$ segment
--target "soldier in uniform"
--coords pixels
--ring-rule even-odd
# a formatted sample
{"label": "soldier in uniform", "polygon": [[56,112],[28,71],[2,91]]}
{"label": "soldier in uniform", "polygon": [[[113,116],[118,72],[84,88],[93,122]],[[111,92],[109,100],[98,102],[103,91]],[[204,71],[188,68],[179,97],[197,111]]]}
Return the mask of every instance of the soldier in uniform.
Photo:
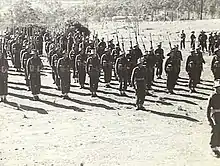
{"label": "soldier in uniform", "polygon": [[190,43],[191,49],[195,49],[195,45],[196,41],[195,31],[190,32],[192,33],[190,37],[191,41],[191,45]]}
{"label": "soldier in uniform", "polygon": [[214,76],[214,78],[215,80],[220,79],[220,49],[216,49],[214,54],[215,54],[212,60],[211,66],[211,70]]}
{"label": "soldier in uniform", "polygon": [[155,50],[155,54],[157,58],[155,59],[157,59],[156,66],[156,74],[158,79],[161,79],[161,77],[163,70],[163,60],[165,59],[164,55],[164,51],[161,47],[161,43],[157,46],[159,47]]}
{"label": "soldier in uniform", "polygon": [[[75,80],[76,76],[76,73],[75,68],[76,70],[75,65],[75,61],[77,53],[75,50],[74,44],[73,43],[72,48],[69,53],[69,57],[71,65],[71,69],[73,70],[73,77]],[[79,49],[81,49],[80,47]]]}
{"label": "soldier in uniform", "polygon": [[24,70],[25,76],[26,85],[28,88],[29,91],[30,89],[30,85],[29,84],[30,82],[28,78],[27,67],[26,69],[28,59],[31,58],[30,49],[29,45],[27,45],[26,48],[25,52],[23,53],[21,58],[22,62],[22,66]]}
{"label": "soldier in uniform", "polygon": [[184,30],[182,30],[181,37],[181,43],[180,44],[181,50],[184,49],[185,49],[185,45],[186,33],[185,35]]}
{"label": "soldier in uniform", "polygon": [[199,46],[198,48],[197,46],[196,51],[196,55],[198,58],[198,59],[197,63],[199,72],[198,73],[199,81],[200,83],[201,74],[203,70],[203,64],[205,64],[205,59],[204,61],[203,55]]}
{"label": "soldier in uniform", "polygon": [[128,52],[126,55],[126,59],[128,60],[128,64],[127,68],[128,72],[128,84],[131,85],[131,81],[130,83],[131,79],[131,76],[133,68],[136,64],[138,62],[133,62],[132,58],[134,55],[132,53],[132,48],[130,48],[129,47]]}
{"label": "soldier in uniform", "polygon": [[71,78],[70,77],[71,74],[70,69],[70,60],[66,51],[63,52],[63,57],[58,60],[57,67],[57,71],[60,81],[60,83],[62,94],[63,99],[69,99],[68,94],[70,91]]}
{"label": "soldier in uniform", "polygon": [[14,67],[18,70],[16,71],[21,71],[21,62],[20,57],[21,45],[18,37],[16,40],[16,41],[12,46],[12,54],[14,65]]}
{"label": "soldier in uniform", "polygon": [[177,82],[178,77],[179,73],[179,59],[176,57],[174,49],[173,48],[169,54],[169,58],[166,60],[165,67],[165,71],[167,75],[167,87],[168,93],[173,94],[175,93],[173,91]]}
{"label": "soldier in uniform", "polygon": [[215,81],[215,85],[214,86],[215,90],[214,94],[211,95],[209,99],[207,110],[207,117],[211,127],[212,127],[212,132],[210,144],[211,147],[213,152],[219,157],[220,157],[220,101],[220,81],[219,79]]}
{"label": "soldier in uniform", "polygon": [[115,66],[116,76],[120,83],[119,89],[120,91],[120,95],[122,96],[126,96],[125,90],[126,92],[127,88],[128,76],[128,71],[129,63],[126,57],[124,52],[122,52],[120,57],[118,58],[117,58]]}
{"label": "soldier in uniform", "polygon": [[187,58],[186,65],[186,70],[189,76],[189,87],[191,94],[192,92],[196,92],[195,89],[197,84],[199,83],[200,79],[199,75],[200,69],[200,65],[198,65],[199,59],[199,55],[198,57],[195,51],[196,50],[191,50],[191,55]]}
{"label": "soldier in uniform", "polygon": [[199,36],[199,44],[201,47],[203,52],[206,51],[207,51],[207,36],[204,31],[201,31],[200,35]]}
{"label": "soldier in uniform", "polygon": [[87,55],[85,54],[85,50],[81,48],[80,49],[80,53],[76,56],[75,61],[75,66],[74,64],[75,68],[76,76],[79,82],[80,86],[81,89],[85,87],[84,86],[86,78],[86,67]]}
{"label": "soldier in uniform", "polygon": [[60,90],[60,79],[58,74],[57,65],[60,58],[62,58],[62,56],[60,52],[57,52],[57,53],[53,55],[51,61],[52,73],[52,77],[54,81],[54,82],[56,85],[58,90]]}
{"label": "soldier in uniform", "polygon": [[33,49],[35,50],[32,50],[30,54],[32,55],[32,57],[28,59],[27,64],[27,70],[28,78],[30,82],[30,86],[33,96],[33,100],[37,101],[38,99],[39,101],[39,96],[38,96],[40,92],[41,84],[41,74],[40,72],[43,67],[43,64],[39,56],[38,55],[37,50]]}
{"label": "soldier in uniform", "polygon": [[87,65],[86,69],[88,74],[90,78],[90,90],[92,94],[92,97],[96,97],[97,96],[96,92],[97,92],[99,80],[100,74],[100,60],[96,53],[94,49],[92,49],[91,52],[91,54],[87,61]]}
{"label": "soldier in uniform", "polygon": [[104,74],[104,78],[106,85],[107,88],[110,88],[110,84],[112,76],[113,60],[113,58],[109,49],[107,48],[106,47],[105,52],[102,56],[101,59],[101,64]]}
{"label": "soldier in uniform", "polygon": [[9,67],[7,59],[6,59],[4,54],[0,51],[0,101],[7,102],[6,96],[8,95],[8,71]]}
{"label": "soldier in uniform", "polygon": [[208,37],[209,43],[209,48],[208,46],[209,54],[209,55],[213,55],[214,51],[215,41],[215,39],[212,32],[211,31],[209,38]]}
{"label": "soldier in uniform", "polygon": [[157,60],[152,47],[151,46],[151,50],[145,53],[147,54],[144,57],[144,64],[146,67],[147,72],[146,87],[146,94],[149,95],[149,90],[153,89],[152,88],[152,86],[154,79],[155,68],[156,62]]}
{"label": "soldier in uniform", "polygon": [[132,85],[135,89],[136,93],[136,98],[137,96],[136,102],[137,110],[144,109],[143,105],[144,103],[146,93],[144,89],[145,89],[146,85],[146,77],[147,75],[145,66],[143,65],[144,61],[144,58],[140,58],[137,63],[137,67],[134,68],[132,72],[131,81]]}

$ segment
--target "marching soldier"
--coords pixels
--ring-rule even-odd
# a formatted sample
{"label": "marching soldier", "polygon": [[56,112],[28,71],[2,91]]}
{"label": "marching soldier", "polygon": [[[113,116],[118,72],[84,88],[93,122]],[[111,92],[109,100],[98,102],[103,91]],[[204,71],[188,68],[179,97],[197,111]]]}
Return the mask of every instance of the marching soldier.
{"label": "marching soldier", "polygon": [[16,40],[16,41],[12,46],[12,56],[14,64],[14,67],[18,70],[16,71],[21,71],[21,62],[20,57],[21,45],[18,37]]}
{"label": "marching soldier", "polygon": [[195,45],[196,41],[195,31],[190,32],[192,33],[190,37],[191,41],[191,45],[190,43],[191,49],[195,49]]}
{"label": "marching soldier", "polygon": [[129,63],[126,57],[125,58],[125,54],[126,53],[122,52],[120,57],[118,58],[117,58],[115,66],[116,76],[120,83],[119,89],[120,91],[120,95],[122,96],[126,96],[125,90],[126,92],[127,88],[128,76],[128,71]]}
{"label": "marching soldier", "polygon": [[70,85],[71,81],[70,74],[71,76],[70,67],[70,60],[66,51],[64,51],[63,57],[58,60],[57,67],[57,71],[60,81],[60,83],[62,94],[63,99],[69,99],[68,94],[70,91]]}
{"label": "marching soldier", "polygon": [[207,52],[207,36],[203,30],[202,30],[199,36],[198,42],[199,40],[199,45],[201,46],[203,53],[206,49]]}
{"label": "marching soldier", "polygon": [[205,64],[205,59],[204,61],[203,55],[199,46],[198,48],[197,46],[196,51],[196,55],[198,58],[198,62],[197,62],[199,73],[198,71],[199,83],[200,81],[201,76],[203,69],[203,64]]}
{"label": "marching soldier", "polygon": [[212,60],[211,67],[212,72],[214,76],[214,78],[215,80],[220,79],[220,49],[217,49],[215,52],[215,54]]}
{"label": "marching soldier", "polygon": [[211,148],[215,155],[218,155],[216,156],[220,157],[220,131],[220,101],[220,81],[219,79],[215,81],[215,85],[214,86],[215,90],[214,94],[211,95],[209,99],[207,110],[207,117],[211,127],[212,127],[212,132],[210,144]]}
{"label": "marching soldier", "polygon": [[85,82],[86,78],[86,68],[87,54],[86,56],[85,51],[86,50],[82,49],[80,50],[80,54],[77,55],[75,59],[75,69],[76,75],[80,85],[80,88],[83,89],[84,87]]}
{"label": "marching soldier", "polygon": [[38,96],[40,92],[41,84],[41,74],[40,72],[43,67],[43,64],[39,56],[38,55],[37,50],[33,49],[35,50],[32,50],[30,54],[33,56],[29,59],[28,58],[27,65],[27,70],[28,78],[30,82],[30,86],[33,96],[33,100],[35,101],[39,100],[39,96]]}
{"label": "marching soldier", "polygon": [[167,75],[167,87],[168,93],[173,94],[175,93],[173,91],[175,86],[176,85],[180,69],[179,71],[179,57],[178,59],[175,55],[174,49],[173,48],[169,54],[169,58],[166,60],[165,67],[165,71]]}
{"label": "marching soldier", "polygon": [[184,49],[185,49],[185,45],[186,33],[185,35],[184,30],[182,30],[181,37],[181,43],[180,44],[181,50]]}
{"label": "marching soldier", "polygon": [[[76,70],[75,65],[75,61],[77,53],[74,46],[75,46],[73,43],[72,48],[69,53],[69,57],[71,66],[71,68],[73,71],[73,76],[74,80],[76,77],[76,73],[75,68]],[[80,47],[79,49],[81,49]]]}
{"label": "marching soldier", "polygon": [[155,50],[155,54],[157,58],[155,59],[157,59],[156,66],[156,74],[158,79],[161,79],[161,77],[163,70],[163,60],[165,59],[164,55],[164,51],[161,47],[161,43],[157,46],[159,47]]}
{"label": "marching soldier", "polygon": [[3,53],[1,51],[0,53],[0,101],[7,102],[6,96],[8,95],[8,71],[9,67],[8,62]]}
{"label": "marching soldier", "polygon": [[155,68],[156,60],[157,60],[152,47],[151,46],[151,50],[145,53],[147,54],[144,57],[144,64],[146,67],[147,73],[146,86],[145,90],[146,88],[146,92],[149,96],[149,90],[153,89],[152,88],[152,85],[154,80],[154,76]]}
{"label": "marching soldier", "polygon": [[191,54],[187,59],[186,66],[186,70],[189,76],[189,88],[191,93],[196,91],[195,89],[197,84],[199,83],[200,79],[199,75],[200,69],[200,65],[198,64],[199,62],[199,56],[196,56],[199,54],[196,54],[195,50],[191,50]]}
{"label": "marching soldier", "polygon": [[130,83],[131,79],[131,76],[133,68],[136,64],[138,62],[133,62],[132,58],[134,55],[132,53],[132,48],[130,48],[129,47],[128,52],[126,55],[126,59],[128,60],[128,64],[127,68],[128,72],[128,84],[131,85],[131,81]]}
{"label": "marching soldier", "polygon": [[96,97],[97,96],[96,92],[97,92],[99,80],[100,74],[100,61],[96,53],[95,54],[95,49],[92,49],[91,52],[91,54],[87,61],[87,67],[86,69],[88,74],[90,78],[90,90],[92,94],[92,97]]}
{"label": "marching soldier", "polygon": [[26,85],[28,88],[28,90],[30,90],[30,86],[29,83],[30,83],[28,78],[27,67],[26,69],[28,59],[32,58],[31,57],[29,44],[28,46],[27,44],[26,50],[22,55],[21,60],[22,58],[22,68],[24,69],[25,77]]}
{"label": "marching soldier", "polygon": [[54,84],[56,84],[58,90],[60,90],[60,79],[58,74],[57,65],[60,58],[62,58],[61,54],[62,53],[58,52],[57,53],[53,55],[51,61],[52,73],[52,77],[54,81]]}
{"label": "marching soldier", "polygon": [[110,88],[110,84],[112,76],[113,60],[113,58],[111,54],[109,49],[107,48],[106,47],[105,52],[102,56],[101,59],[101,64],[104,74],[104,78],[106,85],[107,88]]}
{"label": "marching soldier", "polygon": [[145,66],[143,65],[144,61],[144,59],[143,58],[139,58],[137,63],[137,67],[134,68],[132,72],[131,82],[133,87],[135,88],[136,94],[136,98],[137,96],[136,102],[137,110],[144,109],[143,105],[144,103],[146,92],[145,93],[146,81],[146,77],[147,75]]}
{"label": "marching soldier", "polygon": [[48,55],[48,61],[51,67],[51,61],[53,56],[56,52],[57,51],[61,48],[57,47],[56,49],[55,44],[51,44],[50,47],[50,49]]}
{"label": "marching soldier", "polygon": [[215,41],[215,39],[212,32],[211,31],[208,41],[209,39],[209,45],[208,49],[209,51],[209,55],[213,55],[214,51]]}

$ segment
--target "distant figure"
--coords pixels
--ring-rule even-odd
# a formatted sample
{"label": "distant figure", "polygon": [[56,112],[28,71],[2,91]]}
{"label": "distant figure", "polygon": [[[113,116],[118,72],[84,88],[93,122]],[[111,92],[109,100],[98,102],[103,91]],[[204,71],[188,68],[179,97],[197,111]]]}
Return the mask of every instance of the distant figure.
{"label": "distant figure", "polygon": [[195,45],[196,41],[195,31],[190,32],[192,33],[190,37],[191,41],[191,45],[190,43],[191,49],[195,49]]}
{"label": "distant figure", "polygon": [[208,38],[209,42],[209,46],[208,48],[209,52],[209,55],[213,55],[214,51],[215,43],[215,39],[212,32],[211,32],[209,36],[209,40]]}
{"label": "distant figure", "polygon": [[185,49],[185,45],[186,33],[185,35],[184,30],[182,30],[181,36],[181,40],[180,44],[181,50],[184,49]]}
{"label": "distant figure", "polygon": [[1,51],[0,52],[0,102],[7,102],[6,96],[8,95],[8,71],[9,67],[7,59],[5,57]]}
{"label": "distant figure", "polygon": [[158,79],[161,79],[161,77],[163,70],[163,60],[165,59],[164,55],[164,51],[161,47],[161,43],[157,45],[159,46],[158,47],[155,51],[156,59],[157,59],[156,66],[156,74]]}
{"label": "distant figure", "polygon": [[212,133],[210,143],[210,147],[211,145],[212,150],[217,157],[220,157],[220,101],[220,80],[216,80],[215,83],[214,87],[215,89],[215,93],[210,96],[207,109],[207,117],[211,127],[212,127]]}
{"label": "distant figure", "polygon": [[211,66],[211,70],[214,76],[214,78],[215,80],[220,79],[220,49],[216,49],[214,53],[214,56],[212,60]]}
{"label": "distant figure", "polygon": [[203,52],[206,51],[207,53],[207,38],[208,38],[204,31],[202,30],[198,38],[199,43],[199,47],[200,45]]}

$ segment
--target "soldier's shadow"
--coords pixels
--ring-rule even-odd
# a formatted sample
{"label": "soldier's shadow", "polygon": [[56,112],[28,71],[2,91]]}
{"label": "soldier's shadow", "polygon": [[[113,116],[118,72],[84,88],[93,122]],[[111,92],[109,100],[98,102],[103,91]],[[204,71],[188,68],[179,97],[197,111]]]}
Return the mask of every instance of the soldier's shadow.
{"label": "soldier's shadow", "polygon": [[9,102],[5,103],[13,107],[18,110],[22,111],[23,110],[28,111],[32,111],[36,112],[40,114],[48,114],[48,113],[45,109],[41,108],[38,108],[25,105],[21,104],[19,105],[18,103],[12,102]]}
{"label": "soldier's shadow", "polygon": [[200,121],[194,118],[182,115],[175,114],[171,113],[166,113],[153,110],[149,110],[145,109],[147,110],[141,110],[143,111],[153,113],[153,114],[166,117],[179,119],[183,119],[193,122],[198,122]]}

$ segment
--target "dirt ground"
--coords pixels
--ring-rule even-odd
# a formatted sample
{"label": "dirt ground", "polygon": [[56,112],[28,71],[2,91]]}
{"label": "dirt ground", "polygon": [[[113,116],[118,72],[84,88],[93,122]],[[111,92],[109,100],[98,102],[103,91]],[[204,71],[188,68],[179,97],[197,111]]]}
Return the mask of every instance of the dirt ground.
{"label": "dirt ground", "polygon": [[[212,92],[213,78],[210,69],[210,62],[212,57],[204,53],[205,62],[202,80],[197,89],[198,93],[190,94],[188,88],[188,77],[185,71],[185,61],[189,53],[189,43],[187,43],[187,49],[183,51],[184,63],[183,61],[181,76],[176,87],[176,95],[168,95],[165,90],[166,84],[166,77],[164,74],[162,80],[156,80],[153,87],[152,96],[146,96],[145,106],[147,111],[136,111],[134,106],[135,100],[134,90],[129,87],[128,92],[129,97],[119,97],[118,82],[113,80],[111,89],[105,88],[104,83],[99,83],[98,98],[91,98],[87,83],[86,89],[81,90],[77,83],[72,82],[70,100],[63,100],[60,96],[60,92],[56,90],[52,82],[51,71],[46,60],[44,61],[45,67],[42,73],[42,92],[40,96],[41,101],[37,102],[31,100],[31,93],[26,90],[24,76],[18,73],[12,68],[10,68],[9,75],[9,94],[8,98],[9,104],[0,103],[0,166],[78,166],[82,163],[86,166],[114,166],[118,165],[125,166],[212,166],[219,166],[219,159],[214,158],[209,147],[210,131],[210,127],[207,122],[206,115],[206,111],[207,99]],[[161,33],[172,33],[177,35],[172,37],[173,44],[177,41],[178,33],[182,28],[186,28],[187,34],[193,29],[198,32],[203,29],[216,30],[219,20],[212,20],[208,22],[204,21],[167,23],[144,23],[141,29],[154,27],[152,34]],[[164,37],[163,47],[168,51],[167,39]],[[110,33],[115,29],[108,25],[108,31]],[[150,32],[142,30],[147,37]],[[156,44],[156,34],[153,38]],[[97,28],[97,26],[91,26],[91,28]],[[107,28],[106,24],[103,28]]]}

